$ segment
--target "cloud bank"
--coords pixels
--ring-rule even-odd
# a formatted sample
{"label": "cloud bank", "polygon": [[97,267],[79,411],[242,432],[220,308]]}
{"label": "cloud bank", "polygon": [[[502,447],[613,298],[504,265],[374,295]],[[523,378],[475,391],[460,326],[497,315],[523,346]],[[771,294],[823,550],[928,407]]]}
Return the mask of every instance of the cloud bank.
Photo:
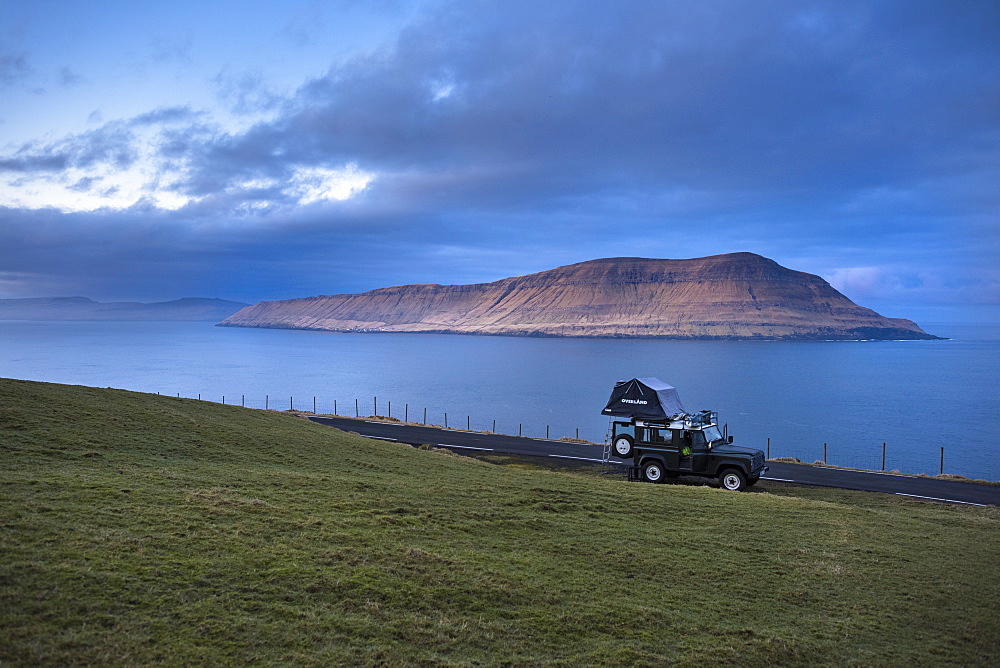
{"label": "cloud bank", "polygon": [[[755,251],[797,269],[822,274],[856,300],[901,316],[928,306],[999,304],[1000,138],[1000,9],[990,3],[856,2],[833,0],[789,3],[547,2],[543,3],[467,2],[433,4],[383,47],[333,61],[326,72],[281,97],[258,75],[223,69],[211,83],[226,106],[249,120],[236,129],[184,101],[57,139],[25,143],[0,154],[0,287],[9,297],[51,293],[54,286],[100,298],[169,298],[193,294],[244,300],[349,292],[398,283],[484,281],[605,256],[690,257],[741,250]],[[8,55],[1,72],[10,80],[23,78],[28,64]]]}

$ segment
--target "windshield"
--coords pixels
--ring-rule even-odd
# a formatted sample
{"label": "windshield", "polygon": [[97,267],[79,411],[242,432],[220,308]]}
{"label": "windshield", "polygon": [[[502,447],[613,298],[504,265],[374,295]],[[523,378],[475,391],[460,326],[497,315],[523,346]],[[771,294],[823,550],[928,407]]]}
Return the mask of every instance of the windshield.
{"label": "windshield", "polygon": [[714,425],[703,428],[702,432],[707,442],[711,443],[718,440],[722,440],[722,435],[718,427]]}

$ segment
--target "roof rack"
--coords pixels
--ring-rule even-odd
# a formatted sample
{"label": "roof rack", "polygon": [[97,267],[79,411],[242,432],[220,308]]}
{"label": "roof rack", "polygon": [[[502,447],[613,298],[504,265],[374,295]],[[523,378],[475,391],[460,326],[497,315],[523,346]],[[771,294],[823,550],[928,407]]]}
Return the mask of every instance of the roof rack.
{"label": "roof rack", "polygon": [[714,424],[718,424],[718,415],[717,411],[704,410],[694,414],[682,413],[676,414],[664,420],[635,420],[636,426],[646,426],[679,429],[688,428],[696,430]]}
{"label": "roof rack", "polygon": [[717,411],[703,410],[696,414],[687,416],[686,420],[692,424],[707,425],[712,424],[716,424],[718,420],[718,415]]}

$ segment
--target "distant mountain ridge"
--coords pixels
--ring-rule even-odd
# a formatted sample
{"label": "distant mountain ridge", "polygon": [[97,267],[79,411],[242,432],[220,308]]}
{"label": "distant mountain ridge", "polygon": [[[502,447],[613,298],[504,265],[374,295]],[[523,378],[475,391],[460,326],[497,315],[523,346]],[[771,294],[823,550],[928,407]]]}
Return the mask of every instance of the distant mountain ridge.
{"label": "distant mountain ridge", "polygon": [[733,253],[693,259],[607,258],[578,263],[532,274],[473,285],[412,285],[382,288],[359,294],[324,296],[259,303],[241,310],[218,324],[227,326],[346,331],[419,332],[507,335],[590,337],[646,337],[682,339],[935,339],[911,321],[886,317],[852,302],[818,276],[789,269],[754,253]]}
{"label": "distant mountain ridge", "polygon": [[131,302],[117,302],[101,303],[85,297],[67,297],[10,299],[0,299],[0,320],[56,320],[149,321],[202,321],[217,322],[249,305],[244,303],[211,298],[184,298],[170,301],[149,303]]}

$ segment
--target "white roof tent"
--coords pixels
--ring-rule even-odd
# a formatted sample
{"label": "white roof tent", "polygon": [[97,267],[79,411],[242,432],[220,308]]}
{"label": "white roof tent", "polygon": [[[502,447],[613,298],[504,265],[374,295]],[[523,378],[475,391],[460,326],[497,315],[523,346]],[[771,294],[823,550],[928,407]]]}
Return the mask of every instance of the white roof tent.
{"label": "white roof tent", "polygon": [[676,388],[665,383],[656,378],[635,378],[630,380],[617,382],[606,406],[602,412],[604,415],[643,420],[668,420],[673,417],[685,416],[687,413],[681,403]]}

